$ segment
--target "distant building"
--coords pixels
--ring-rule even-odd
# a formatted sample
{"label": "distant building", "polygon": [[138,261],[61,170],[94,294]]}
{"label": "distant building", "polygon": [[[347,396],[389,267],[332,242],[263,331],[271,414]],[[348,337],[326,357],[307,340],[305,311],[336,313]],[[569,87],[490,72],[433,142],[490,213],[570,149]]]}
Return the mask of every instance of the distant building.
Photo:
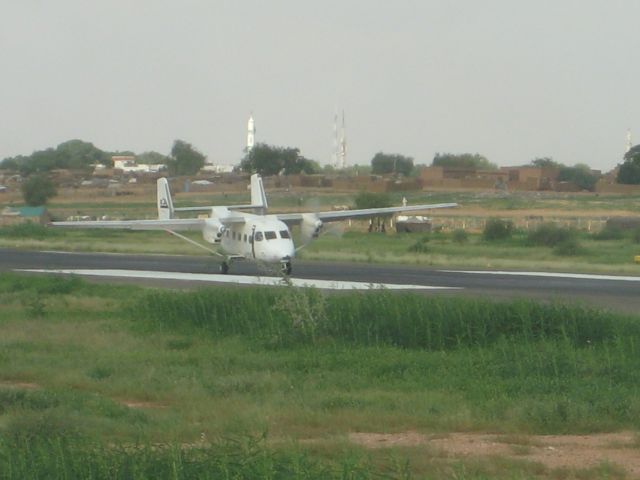
{"label": "distant building", "polygon": [[126,173],[156,173],[166,169],[166,165],[162,164],[138,164],[135,160],[135,156],[112,156],[112,160],[114,165],[114,169],[122,171]]}
{"label": "distant building", "polygon": [[201,170],[201,172],[218,173],[232,173],[235,166],[231,165],[206,164]]}
{"label": "distant building", "polygon": [[466,168],[431,166],[422,169],[420,176],[426,187],[459,188],[477,188],[523,190],[535,191],[555,189],[559,169],[551,167],[545,168],[528,166],[514,167],[502,167],[498,170],[480,170],[473,168]]}

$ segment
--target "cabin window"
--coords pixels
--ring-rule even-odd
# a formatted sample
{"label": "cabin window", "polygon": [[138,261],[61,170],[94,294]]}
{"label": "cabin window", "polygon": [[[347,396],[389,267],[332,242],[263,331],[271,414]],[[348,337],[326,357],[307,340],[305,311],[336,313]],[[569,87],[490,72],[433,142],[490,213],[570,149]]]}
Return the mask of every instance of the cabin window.
{"label": "cabin window", "polygon": [[280,237],[284,239],[291,239],[290,234],[288,230],[282,230],[278,233],[280,233]]}
{"label": "cabin window", "polygon": [[259,241],[258,242],[263,240],[263,233],[261,232],[256,232],[254,237],[255,241]]}
{"label": "cabin window", "polygon": [[236,238],[236,232],[232,232],[232,238],[235,242]]}
{"label": "cabin window", "polygon": [[230,236],[230,232],[231,231],[227,230],[225,232],[226,237],[229,237]]}
{"label": "cabin window", "polygon": [[247,240],[247,236],[245,233],[243,237],[244,237],[244,242],[246,243],[248,239]]}
{"label": "cabin window", "polygon": [[277,237],[276,232],[274,231],[266,231],[265,233],[264,231],[265,238],[268,240],[276,239]]}

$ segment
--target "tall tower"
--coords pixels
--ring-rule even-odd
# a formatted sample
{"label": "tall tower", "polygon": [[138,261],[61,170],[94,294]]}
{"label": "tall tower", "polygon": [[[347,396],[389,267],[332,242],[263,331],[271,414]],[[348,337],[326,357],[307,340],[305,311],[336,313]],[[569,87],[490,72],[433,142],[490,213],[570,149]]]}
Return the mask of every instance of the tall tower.
{"label": "tall tower", "polygon": [[338,126],[338,116],[337,112],[334,113],[333,132],[333,140],[332,151],[331,164],[336,170],[339,166],[338,162],[339,154],[339,149]]}
{"label": "tall tower", "polygon": [[255,132],[256,132],[254,119],[251,113],[247,125],[247,141],[246,148],[247,152],[251,151],[255,144]]}
{"label": "tall tower", "polygon": [[632,144],[632,137],[630,129],[628,129],[627,132],[627,137],[626,152],[629,152],[631,149],[633,145]]}
{"label": "tall tower", "polygon": [[339,147],[340,167],[344,169],[346,166],[347,143],[346,140],[346,132],[345,115],[343,109],[342,114],[342,123],[340,141]]}

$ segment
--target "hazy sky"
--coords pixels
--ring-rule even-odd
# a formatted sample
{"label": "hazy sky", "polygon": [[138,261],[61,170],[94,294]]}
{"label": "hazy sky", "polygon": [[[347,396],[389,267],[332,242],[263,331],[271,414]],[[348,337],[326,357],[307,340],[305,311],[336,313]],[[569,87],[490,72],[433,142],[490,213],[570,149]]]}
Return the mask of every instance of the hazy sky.
{"label": "hazy sky", "polygon": [[334,110],[346,112],[349,163],[367,164],[377,151],[413,156],[417,163],[430,163],[435,152],[479,152],[500,165],[523,164],[538,156],[550,156],[564,163],[586,162],[595,168],[610,169],[622,158],[628,127],[640,141],[640,65],[638,61],[640,0],[510,0],[424,1],[182,0],[0,0],[0,159],[49,147],[76,137],[107,150],[156,150],[167,154],[176,137],[190,142],[216,163],[238,163],[246,140],[246,124],[250,111],[255,115],[258,141],[275,145],[299,147],[304,155],[327,164],[331,158]]}

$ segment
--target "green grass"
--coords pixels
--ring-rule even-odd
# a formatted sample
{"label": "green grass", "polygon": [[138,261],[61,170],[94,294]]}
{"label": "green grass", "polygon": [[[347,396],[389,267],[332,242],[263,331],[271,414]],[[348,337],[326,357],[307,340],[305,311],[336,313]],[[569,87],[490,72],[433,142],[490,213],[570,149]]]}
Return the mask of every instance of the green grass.
{"label": "green grass", "polygon": [[[209,479],[232,478],[306,479],[313,478],[340,479],[369,479],[373,473],[372,462],[361,454],[346,455],[338,461],[318,461],[302,451],[266,448],[260,440],[249,437],[232,438],[186,448],[178,444],[166,445],[136,444],[128,445],[107,445],[59,436],[48,438],[27,438],[19,436],[14,439],[0,441],[0,479],[50,478],[133,479]],[[402,472],[398,471],[398,479]]]}
{"label": "green grass", "polygon": [[[516,231],[511,239],[502,241],[484,241],[479,234],[468,234],[468,241],[461,243],[455,241],[454,233],[434,233],[428,236],[428,243],[423,242],[424,234],[390,234],[347,232],[342,236],[324,235],[301,251],[299,256],[304,259],[367,262],[374,263],[413,264],[431,266],[519,269],[533,270],[624,273],[639,274],[640,267],[633,263],[634,256],[640,253],[638,245],[629,235],[617,240],[600,240],[585,232],[575,233],[582,249],[574,256],[557,255],[552,248],[534,245],[529,241],[528,233]],[[414,246],[421,242],[419,252]]]}
{"label": "green grass", "polygon": [[[347,441],[348,432],[422,432],[487,431],[513,434],[605,432],[640,428],[640,318],[569,305],[453,299],[378,291],[329,295],[310,289],[216,288],[190,292],[162,291],[68,279],[0,274],[0,478],[38,478],[37,472],[55,472],[54,479],[94,473],[94,478],[130,478],[134,476],[165,478],[177,467],[176,479],[227,471],[248,478],[268,473],[273,478],[367,478],[384,472],[400,478],[407,469],[419,478],[545,478],[551,471],[525,462],[456,460],[407,448],[373,454]],[[604,468],[581,474],[583,479],[603,477]],[[22,382],[35,385],[29,389],[20,388]]]}
{"label": "green grass", "polygon": [[[473,192],[410,191],[406,192],[389,192],[393,205],[400,205],[404,196],[410,204],[427,203],[443,203],[456,202],[465,206],[481,208],[489,211],[504,210],[558,210],[582,212],[592,210],[623,210],[631,212],[640,210],[640,195],[622,195],[577,193],[535,192]],[[95,215],[125,216],[141,215],[151,217],[155,214],[155,200],[150,194],[147,201],[142,200],[138,197],[130,197],[125,201],[116,197],[102,197],[100,203],[87,201],[65,202],[54,198],[49,206],[50,210],[57,216],[63,218],[69,215]],[[289,192],[282,190],[267,192],[269,204],[272,208],[294,208],[330,210],[333,205],[354,205],[354,199],[358,192],[336,192],[319,189],[297,189]],[[175,201],[176,206],[195,206],[241,204],[250,202],[248,193],[229,193],[225,194],[213,193],[187,194],[176,193]]]}

